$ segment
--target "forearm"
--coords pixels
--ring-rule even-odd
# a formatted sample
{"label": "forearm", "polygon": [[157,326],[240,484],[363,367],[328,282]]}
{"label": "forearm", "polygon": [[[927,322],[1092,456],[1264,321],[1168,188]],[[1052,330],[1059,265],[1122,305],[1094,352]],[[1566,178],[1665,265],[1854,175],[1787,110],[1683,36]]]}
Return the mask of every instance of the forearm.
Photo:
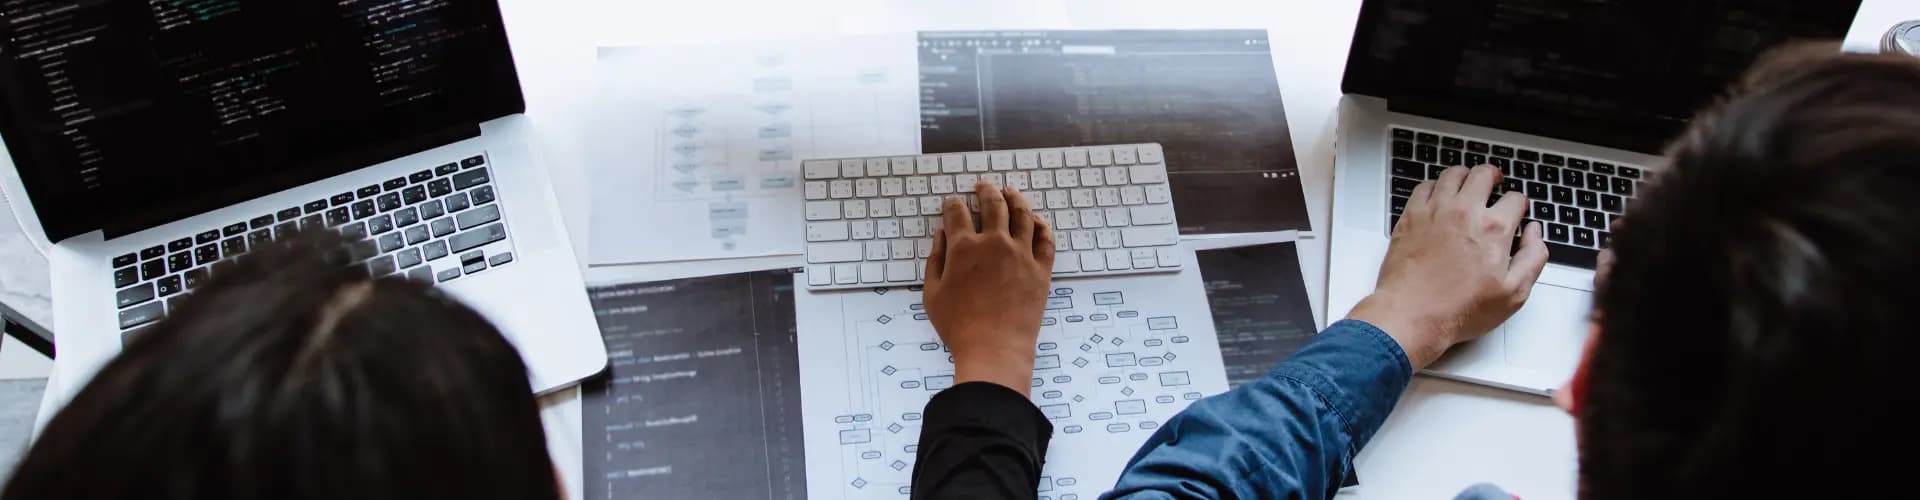
{"label": "forearm", "polygon": [[1114,490],[1104,498],[1281,498],[1298,499],[1331,497],[1352,475],[1352,459],[1383,422],[1411,378],[1411,368],[1403,351],[1387,333],[1361,321],[1343,321],[1329,327],[1300,351],[1274,368],[1267,376],[1225,393],[1196,402],[1157,431],[1131,460]]}
{"label": "forearm", "polygon": [[913,474],[911,497],[917,499],[982,498],[1031,499],[1037,497],[1037,486],[1053,427],[1026,396],[1000,384],[985,382],[962,383],[936,394],[927,406]]}

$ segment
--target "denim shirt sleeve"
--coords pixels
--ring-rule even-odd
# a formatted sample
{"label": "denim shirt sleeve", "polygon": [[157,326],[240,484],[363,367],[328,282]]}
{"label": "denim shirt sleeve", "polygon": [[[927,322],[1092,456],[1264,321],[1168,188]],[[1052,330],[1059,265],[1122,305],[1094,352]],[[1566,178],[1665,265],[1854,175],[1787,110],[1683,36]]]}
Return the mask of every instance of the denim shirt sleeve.
{"label": "denim shirt sleeve", "polygon": [[1352,483],[1352,459],[1380,427],[1411,379],[1411,366],[1404,352],[1386,333],[1363,321],[1345,320],[1333,324],[1263,377],[1225,393],[1198,401],[1163,425],[1131,459],[1116,485],[1103,499],[1232,498],[1317,499],[1332,497],[1341,486]]}

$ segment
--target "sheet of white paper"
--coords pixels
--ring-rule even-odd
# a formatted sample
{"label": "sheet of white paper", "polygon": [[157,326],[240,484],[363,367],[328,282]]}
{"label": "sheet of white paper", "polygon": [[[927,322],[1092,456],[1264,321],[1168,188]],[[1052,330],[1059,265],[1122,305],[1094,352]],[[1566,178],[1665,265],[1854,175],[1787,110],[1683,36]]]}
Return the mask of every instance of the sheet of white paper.
{"label": "sheet of white paper", "polygon": [[[1192,264],[1177,274],[1055,280],[1038,345],[1032,398],[1055,426],[1040,487],[1042,496],[1093,499],[1113,485],[1126,461],[1155,429],[1192,401],[1227,390],[1224,368],[1199,270]],[[935,392],[953,384],[951,358],[923,314],[920,293],[906,289],[815,293],[796,286],[797,329],[809,498],[899,498],[908,491],[924,405]],[[1190,249],[1183,248],[1185,262],[1196,262]]]}
{"label": "sheet of white paper", "polygon": [[920,151],[915,38],[913,33],[729,45],[601,49],[598,61],[601,83],[589,133],[591,201],[588,261],[597,265],[799,254],[802,250],[800,161],[807,158],[910,154]]}

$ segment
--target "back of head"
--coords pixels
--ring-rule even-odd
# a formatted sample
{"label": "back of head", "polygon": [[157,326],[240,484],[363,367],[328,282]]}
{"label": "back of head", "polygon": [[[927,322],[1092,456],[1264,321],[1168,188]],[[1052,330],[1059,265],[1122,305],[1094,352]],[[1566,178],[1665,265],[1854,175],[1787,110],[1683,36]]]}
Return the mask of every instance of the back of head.
{"label": "back of head", "polygon": [[134,339],[50,422],[4,491],[4,500],[65,499],[551,499],[559,492],[524,366],[516,351],[482,316],[425,285],[394,278],[376,280],[328,261],[333,242],[309,235],[289,244],[263,246],[199,289],[172,315]]}
{"label": "back of head", "polygon": [[1580,420],[1582,493],[1585,498],[1850,498],[1906,486],[1897,471],[1905,456],[1915,442],[1898,411],[1917,399],[1902,387],[1920,323],[1920,221],[1920,61],[1897,56],[1837,55],[1829,47],[1792,47],[1767,59],[1716,108],[1707,112],[1669,150],[1667,166],[1634,203],[1613,238],[1614,264],[1595,300],[1602,332],[1589,364]]}

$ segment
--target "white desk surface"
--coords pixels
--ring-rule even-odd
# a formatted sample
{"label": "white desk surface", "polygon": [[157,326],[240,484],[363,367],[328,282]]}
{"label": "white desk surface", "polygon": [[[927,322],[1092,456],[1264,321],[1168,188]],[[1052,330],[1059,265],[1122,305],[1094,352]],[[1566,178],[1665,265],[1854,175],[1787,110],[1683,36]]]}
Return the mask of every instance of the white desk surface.
{"label": "white desk surface", "polygon": [[[585,252],[588,205],[582,136],[570,123],[590,93],[588,74],[597,46],[672,45],[933,29],[1263,28],[1268,30],[1314,228],[1326,231],[1331,198],[1331,171],[1339,84],[1360,1],[1356,0],[1191,0],[1172,2],[1149,0],[715,0],[660,2],[646,0],[500,0],[532,117],[540,126],[540,140],[560,194],[565,215],[577,251]],[[1529,500],[1574,497],[1575,454],[1572,421],[1543,399],[1424,377],[1416,379],[1394,414],[1358,460],[1363,486],[1342,493],[1351,498],[1450,498],[1467,484],[1493,482]],[[551,447],[572,498],[581,498],[580,406],[574,390],[544,398]],[[17,278],[34,259],[13,238],[19,229],[0,226],[0,260],[15,279],[0,280],[0,298],[31,315],[46,310],[45,280]],[[753,262],[663,264],[590,269],[589,281],[652,279],[748,270],[779,258]],[[1846,43],[1851,48],[1873,48],[1882,32],[1902,19],[1920,19],[1920,4],[1899,0],[1867,0]],[[1300,241],[1303,270],[1316,311],[1324,307],[1326,237]],[[36,371],[38,359],[0,356],[0,369]],[[663,68],[661,78],[672,78],[672,68]]]}

